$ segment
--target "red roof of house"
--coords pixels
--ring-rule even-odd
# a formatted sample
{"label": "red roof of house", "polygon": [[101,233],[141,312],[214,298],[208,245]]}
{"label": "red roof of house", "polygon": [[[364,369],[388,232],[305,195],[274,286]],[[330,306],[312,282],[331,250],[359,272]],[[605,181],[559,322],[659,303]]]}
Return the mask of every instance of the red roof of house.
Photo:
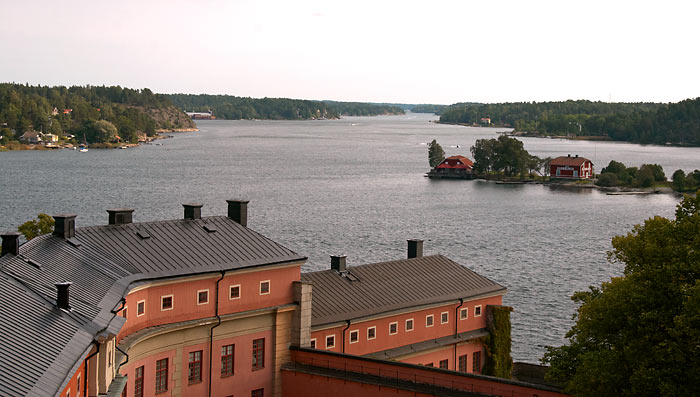
{"label": "red roof of house", "polygon": [[[445,159],[437,168],[473,168],[473,162],[469,159],[463,156],[458,155],[456,156],[452,156]],[[450,163],[455,163],[455,165],[451,165]]]}
{"label": "red roof of house", "polygon": [[585,162],[590,160],[586,158],[575,156],[577,157],[565,156],[561,156],[551,160],[550,165],[563,166],[582,166]]}

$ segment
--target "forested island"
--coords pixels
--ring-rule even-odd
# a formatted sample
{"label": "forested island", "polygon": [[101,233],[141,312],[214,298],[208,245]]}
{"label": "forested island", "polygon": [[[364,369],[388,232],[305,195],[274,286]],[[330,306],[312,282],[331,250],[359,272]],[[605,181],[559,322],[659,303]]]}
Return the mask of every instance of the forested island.
{"label": "forested island", "polygon": [[170,94],[165,96],[176,106],[186,111],[205,112],[211,111],[217,119],[235,120],[246,119],[291,120],[334,119],[343,116],[370,116],[392,114],[404,114],[404,110],[397,106],[378,104],[350,102],[302,100],[283,98],[260,98],[240,97],[228,95],[188,94]]}
{"label": "forested island", "polygon": [[589,137],[599,139],[607,139],[645,144],[666,144],[700,146],[700,97],[670,104],[650,103],[617,103],[595,102],[585,100],[556,102],[533,102],[486,104],[455,104],[444,110],[440,118],[440,122],[474,125],[484,125],[484,120],[488,118],[488,124],[514,128],[516,132],[540,136],[562,135],[573,137]]}
{"label": "forested island", "polygon": [[153,137],[160,130],[196,129],[194,122],[185,114],[179,110],[163,95],[155,94],[147,88],[138,90],[113,86],[83,86],[63,87],[33,86],[17,84],[2,83],[0,89],[0,143],[11,148],[20,147],[19,139],[27,132],[36,132],[56,137],[56,143],[72,141],[74,143],[135,143],[145,137]]}

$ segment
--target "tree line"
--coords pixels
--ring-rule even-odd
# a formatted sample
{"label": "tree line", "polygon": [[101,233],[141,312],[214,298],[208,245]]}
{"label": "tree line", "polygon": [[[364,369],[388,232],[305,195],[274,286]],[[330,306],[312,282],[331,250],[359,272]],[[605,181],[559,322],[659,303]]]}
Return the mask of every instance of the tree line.
{"label": "tree line", "polygon": [[354,116],[370,116],[386,114],[404,114],[403,110],[399,107],[391,105],[350,102],[322,101],[290,99],[286,98],[260,98],[240,97],[228,95],[188,94],[170,94],[166,96],[178,107],[186,111],[194,111],[201,112],[212,111],[215,117],[219,119],[235,120],[246,119],[291,120],[326,119],[338,118],[343,115]]}
{"label": "tree line", "polygon": [[[5,141],[17,140],[26,131],[33,130],[58,135],[60,139],[69,134],[84,137],[90,142],[103,142],[95,126],[104,126],[107,122],[114,130],[111,139],[119,136],[123,142],[136,142],[140,134],[154,135],[158,128],[181,128],[194,127],[193,123],[177,110],[165,96],[154,93],[147,88],[138,90],[116,86],[89,86],[55,87],[2,83],[0,87],[0,133]],[[170,116],[165,119],[153,116],[153,109],[163,110]],[[99,120],[104,122],[96,124]]]}
{"label": "tree line", "polygon": [[489,117],[493,124],[512,127],[517,131],[536,133],[534,134],[600,136],[616,140],[639,143],[695,145],[700,145],[700,97],[670,104],[650,103],[617,103],[595,102],[585,100],[556,102],[535,102],[484,104],[455,104],[444,110],[440,118],[440,122],[455,123],[478,124],[482,118]]}

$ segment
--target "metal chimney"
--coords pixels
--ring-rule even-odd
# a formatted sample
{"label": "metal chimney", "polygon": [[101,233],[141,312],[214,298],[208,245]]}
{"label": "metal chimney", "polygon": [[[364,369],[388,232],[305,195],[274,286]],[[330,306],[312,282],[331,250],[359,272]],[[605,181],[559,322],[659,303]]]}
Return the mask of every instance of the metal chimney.
{"label": "metal chimney", "polygon": [[346,255],[331,255],[331,269],[340,272],[346,271]]}
{"label": "metal chimney", "polygon": [[407,239],[408,245],[408,256],[407,254],[408,259],[422,257],[423,255],[423,240],[415,239],[409,239],[408,241]]}
{"label": "metal chimney", "polygon": [[228,217],[238,223],[247,228],[247,204],[250,202],[246,200],[227,200],[228,206]]}
{"label": "metal chimney", "polygon": [[72,282],[62,282],[60,283],[54,283],[57,289],[57,293],[56,306],[61,309],[67,310],[71,310],[69,302],[69,288]]}
{"label": "metal chimney", "polygon": [[55,221],[54,230],[53,234],[57,236],[62,237],[66,239],[71,238],[75,236],[75,219],[78,215],[70,214],[61,214],[55,215],[53,217]]}
{"label": "metal chimney", "polygon": [[7,254],[18,255],[19,251],[19,238],[20,234],[15,232],[7,232],[9,233],[4,233],[0,235],[2,239],[2,247],[0,253],[0,257]]}
{"label": "metal chimney", "polygon": [[203,204],[195,203],[187,203],[183,204],[184,209],[184,219],[192,220],[196,220],[201,219],[201,209],[203,206]]}
{"label": "metal chimney", "polygon": [[132,223],[134,209],[124,208],[117,208],[115,209],[106,209],[109,215],[109,219],[108,224],[111,225],[119,225],[128,224]]}

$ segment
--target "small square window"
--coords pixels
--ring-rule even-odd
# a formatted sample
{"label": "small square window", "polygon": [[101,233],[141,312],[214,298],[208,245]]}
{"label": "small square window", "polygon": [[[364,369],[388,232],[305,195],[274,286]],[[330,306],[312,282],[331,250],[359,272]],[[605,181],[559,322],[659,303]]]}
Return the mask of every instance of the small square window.
{"label": "small square window", "polygon": [[316,347],[316,339],[314,338],[310,340],[310,347],[313,349],[317,348]]}
{"label": "small square window", "polygon": [[376,327],[371,327],[367,329],[367,339],[370,340],[375,339],[376,337]]}
{"label": "small square window", "polygon": [[359,330],[351,330],[349,336],[349,343],[357,343],[359,340]]}
{"label": "small square window", "polygon": [[414,328],[414,319],[407,319],[405,322],[405,328],[406,332],[412,331]]}
{"label": "small square window", "polygon": [[439,363],[439,368],[444,369],[448,369],[448,361],[446,358],[445,360],[441,360]]}
{"label": "small square window", "polygon": [[330,335],[326,336],[326,349],[331,349],[335,347],[335,335]]}
{"label": "small square window", "polygon": [[123,318],[127,318],[127,307],[125,306],[122,311],[122,316]]}
{"label": "small square window", "polygon": [[463,320],[468,318],[468,308],[464,308],[460,309],[460,319]]}
{"label": "small square window", "polygon": [[145,300],[143,300],[137,302],[137,316],[141,316],[145,314]]}
{"label": "small square window", "polygon": [[449,313],[447,312],[442,312],[441,315],[441,324],[444,324],[449,322]]}
{"label": "small square window", "polygon": [[474,316],[477,317],[481,316],[481,312],[482,306],[480,305],[474,307]]}
{"label": "small square window", "polygon": [[389,324],[389,333],[390,335],[394,335],[398,333],[398,324],[397,322],[393,322]]}
{"label": "small square window", "polygon": [[208,304],[209,302],[209,291],[208,289],[206,290],[201,290],[197,292],[197,304],[199,305]]}
{"label": "small square window", "polygon": [[241,296],[241,286],[239,285],[234,285],[230,286],[230,293],[229,295],[231,300],[235,299],[239,299]]}
{"label": "small square window", "polygon": [[173,295],[169,295],[165,296],[161,296],[161,309],[162,311],[169,310],[173,309]]}
{"label": "small square window", "polygon": [[426,327],[432,327],[433,325],[434,316],[431,314],[426,316]]}
{"label": "small square window", "polygon": [[265,295],[270,293],[270,281],[268,280],[264,281],[261,281],[260,284],[260,295]]}

